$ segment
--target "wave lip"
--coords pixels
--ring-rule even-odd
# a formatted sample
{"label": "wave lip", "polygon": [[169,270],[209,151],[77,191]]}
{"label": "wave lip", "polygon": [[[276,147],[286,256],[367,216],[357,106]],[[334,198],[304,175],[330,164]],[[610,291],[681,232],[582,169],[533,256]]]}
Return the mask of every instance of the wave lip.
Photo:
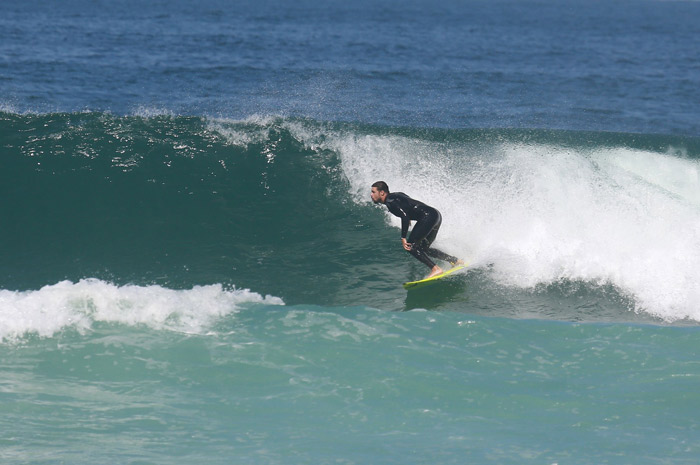
{"label": "wave lip", "polygon": [[120,286],[91,277],[77,282],[64,281],[32,291],[18,291],[0,290],[0,340],[5,341],[17,340],[29,334],[35,334],[41,337],[50,337],[63,330],[70,328],[82,332],[88,331],[95,322],[119,323],[132,326],[143,325],[156,329],[163,329],[191,333],[200,333],[218,318],[239,311],[243,306],[252,304],[285,305],[281,298],[270,296],[264,296],[246,289],[227,290],[220,284],[196,286],[188,290],[173,290],[156,285],[144,286],[130,285]]}

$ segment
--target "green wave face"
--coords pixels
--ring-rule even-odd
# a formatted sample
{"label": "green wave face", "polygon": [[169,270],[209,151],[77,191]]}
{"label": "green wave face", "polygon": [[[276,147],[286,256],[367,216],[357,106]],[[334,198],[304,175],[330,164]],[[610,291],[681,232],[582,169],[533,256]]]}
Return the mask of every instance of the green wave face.
{"label": "green wave face", "polygon": [[[579,318],[582,299],[593,307],[584,318],[628,318],[630,309],[669,320],[695,317],[699,239],[694,231],[700,219],[699,140],[667,136],[534,130],[471,130],[413,129],[271,117],[235,121],[165,115],[125,117],[99,113],[24,115],[1,113],[2,168],[0,213],[6,226],[0,232],[5,249],[0,279],[2,289],[34,289],[61,281],[94,278],[119,284],[156,284],[177,289],[218,283],[278,296],[288,304],[357,305],[389,309],[432,308],[488,313],[493,307],[506,316]],[[441,210],[444,220],[436,245],[472,263],[471,271],[462,279],[434,291],[426,298],[405,295],[400,283],[422,277],[427,271],[400,248],[397,219],[369,201],[369,185],[381,178],[395,191],[403,191]]]}

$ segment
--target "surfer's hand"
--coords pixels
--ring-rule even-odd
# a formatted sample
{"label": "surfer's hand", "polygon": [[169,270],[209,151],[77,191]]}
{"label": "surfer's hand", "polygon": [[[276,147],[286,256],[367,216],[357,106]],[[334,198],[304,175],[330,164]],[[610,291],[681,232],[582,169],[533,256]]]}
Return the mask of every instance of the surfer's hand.
{"label": "surfer's hand", "polygon": [[402,240],[403,248],[408,251],[410,251],[412,250],[412,246],[413,244],[407,242],[406,238],[402,238]]}

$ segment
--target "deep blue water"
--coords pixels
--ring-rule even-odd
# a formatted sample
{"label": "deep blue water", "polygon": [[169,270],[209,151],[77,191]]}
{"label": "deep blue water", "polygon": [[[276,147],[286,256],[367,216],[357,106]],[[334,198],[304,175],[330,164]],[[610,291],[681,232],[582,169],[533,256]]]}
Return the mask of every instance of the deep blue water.
{"label": "deep blue water", "polygon": [[71,2],[3,1],[0,34],[0,71],[3,103],[18,111],[64,111],[97,110],[130,114],[143,108],[189,114],[244,118],[254,114],[299,115],[324,120],[344,120],[424,127],[524,127],[698,135],[697,86],[700,69],[697,50],[699,4],[691,1],[519,1],[371,2],[315,1],[286,2],[265,0],[254,3],[207,0],[203,2]]}
{"label": "deep blue water", "polygon": [[[698,112],[700,1],[412,1],[346,2],[26,1],[0,3],[0,462],[16,464],[234,464],[695,464],[700,453],[698,342],[700,314],[700,120]],[[369,201],[369,185],[378,179],[440,209],[444,219],[436,245],[470,263],[467,272],[423,290],[405,292],[400,283],[425,275],[426,269],[401,249],[397,219]]]}

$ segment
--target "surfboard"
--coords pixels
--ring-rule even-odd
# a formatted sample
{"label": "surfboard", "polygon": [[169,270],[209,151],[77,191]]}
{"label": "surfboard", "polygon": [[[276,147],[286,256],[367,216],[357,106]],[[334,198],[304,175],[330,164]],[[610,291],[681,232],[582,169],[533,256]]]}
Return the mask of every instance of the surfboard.
{"label": "surfboard", "polygon": [[467,267],[466,263],[465,265],[458,265],[442,273],[432,277],[420,280],[403,283],[403,287],[406,289],[413,289],[427,285],[435,283],[435,282]]}

